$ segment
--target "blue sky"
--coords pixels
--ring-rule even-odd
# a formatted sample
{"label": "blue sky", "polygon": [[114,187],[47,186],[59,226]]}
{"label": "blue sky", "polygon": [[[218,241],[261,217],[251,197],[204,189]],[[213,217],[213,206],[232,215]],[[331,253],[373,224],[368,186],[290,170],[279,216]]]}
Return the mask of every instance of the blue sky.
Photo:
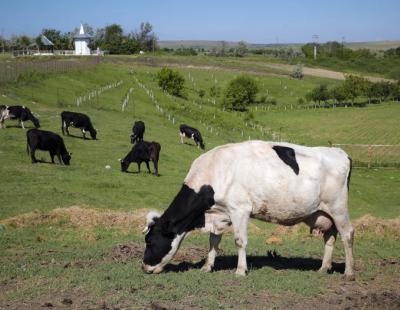
{"label": "blue sky", "polygon": [[13,34],[37,35],[44,28],[55,28],[64,32],[71,31],[83,21],[95,28],[118,22],[128,32],[137,29],[142,21],[150,21],[160,40],[178,40],[182,39],[203,40],[221,40],[234,41],[243,40],[253,43],[277,43],[306,42],[311,40],[313,34],[318,34],[321,42],[332,40],[361,41],[386,40],[400,40],[400,0],[322,0],[318,1],[304,0],[277,0],[273,1],[249,0],[240,1],[216,0],[185,1],[181,0],[107,0],[78,0],[61,1],[57,0],[0,0],[0,32],[7,37]]}

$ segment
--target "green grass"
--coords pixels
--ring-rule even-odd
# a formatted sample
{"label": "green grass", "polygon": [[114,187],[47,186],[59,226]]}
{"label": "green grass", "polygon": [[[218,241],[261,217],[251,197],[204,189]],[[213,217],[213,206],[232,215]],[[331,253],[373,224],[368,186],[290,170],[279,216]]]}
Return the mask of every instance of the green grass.
{"label": "green grass", "polygon": [[[85,71],[51,75],[6,85],[0,91],[0,104],[23,104],[39,115],[43,129],[60,133],[60,112],[64,110],[80,111],[89,114],[98,132],[98,141],[64,137],[65,143],[72,156],[71,167],[47,164],[32,164],[26,152],[26,137],[23,129],[13,127],[14,121],[6,121],[8,128],[0,130],[0,193],[1,197],[0,220],[37,210],[45,213],[60,207],[80,206],[105,210],[165,209],[179,189],[191,163],[202,151],[193,146],[179,144],[178,123],[185,122],[199,128],[202,132],[208,149],[228,142],[245,140],[249,134],[258,139],[263,137],[246,126],[242,114],[223,111],[210,101],[208,90],[215,82],[223,89],[237,71],[184,68],[179,69],[187,79],[186,88],[187,100],[172,98],[162,93],[156,86],[155,74],[158,69],[122,60],[117,63],[103,64]],[[72,228],[63,220],[57,223],[21,228],[0,225],[0,289],[4,289],[0,297],[0,305],[28,301],[39,307],[48,300],[59,306],[63,297],[73,296],[76,307],[88,307],[84,300],[96,308],[102,304],[147,307],[152,303],[159,303],[174,307],[249,307],[254,304],[253,294],[270,294],[308,298],[324,294],[330,285],[341,285],[341,274],[321,275],[309,270],[302,271],[295,267],[278,269],[273,261],[265,261],[260,269],[253,266],[257,256],[264,257],[267,250],[276,246],[265,246],[265,238],[274,226],[256,222],[266,233],[250,234],[249,257],[250,273],[245,279],[236,278],[233,273],[236,262],[236,252],[232,235],[224,236],[221,247],[225,251],[220,264],[228,267],[211,274],[204,274],[194,267],[184,272],[170,272],[155,276],[143,274],[140,257],[134,257],[125,262],[110,258],[113,246],[130,241],[142,242],[143,237],[134,232],[103,228]],[[399,111],[396,104],[386,104],[362,109],[352,109],[288,111],[254,113],[257,123],[277,131],[282,127],[284,134],[302,143],[311,145],[324,144],[330,136],[335,141],[364,143],[359,132],[368,131],[371,135],[366,141],[376,141],[381,135],[384,143],[397,143],[398,136],[386,133],[399,127],[393,120]],[[400,170],[377,170],[355,169],[352,176],[349,207],[352,219],[368,214],[384,218],[399,217],[399,197]],[[149,175],[143,165],[141,174],[120,172],[119,160],[131,149],[129,137],[133,122],[140,118],[146,122],[145,139],[161,142],[160,177]],[[365,281],[382,274],[390,278],[391,273],[375,264],[377,260],[396,258],[399,251],[398,239],[374,235],[359,235],[356,240],[356,255],[359,278]],[[279,104],[289,104],[319,82],[319,79],[292,80],[288,78],[257,75],[257,80],[263,92],[277,99]],[[318,259],[322,256],[322,240],[310,237],[303,229],[300,234],[284,236],[284,244],[276,249],[285,259],[294,257]],[[118,80],[125,81],[122,85],[105,92],[100,97],[76,106],[76,97]],[[195,234],[184,241],[184,247],[207,247],[207,236]],[[135,77],[152,90],[164,113],[160,113],[143,89],[138,87]],[[130,87],[134,89],[125,112],[121,112],[122,101]],[[339,241],[333,259],[342,263],[344,255]],[[38,152],[37,157],[49,161],[48,153]],[[199,88],[207,91],[202,101],[198,96]],[[79,130],[71,129],[72,134],[80,136]],[[168,119],[168,114],[175,119],[175,125]],[[188,81],[189,73],[194,79],[194,83]],[[135,172],[137,168],[133,164],[129,170]],[[246,131],[243,138],[240,129]],[[346,140],[352,131],[353,137]]]}

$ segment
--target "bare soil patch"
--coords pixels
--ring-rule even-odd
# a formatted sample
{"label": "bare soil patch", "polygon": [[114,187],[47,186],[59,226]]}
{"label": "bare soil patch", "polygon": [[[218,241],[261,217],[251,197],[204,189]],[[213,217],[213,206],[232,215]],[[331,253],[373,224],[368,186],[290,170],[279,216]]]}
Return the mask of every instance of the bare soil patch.
{"label": "bare soil patch", "polygon": [[36,211],[27,213],[0,221],[1,224],[8,225],[18,228],[29,227],[45,224],[50,224],[63,223],[68,226],[84,228],[93,228],[97,226],[101,226],[107,228],[113,228],[137,231],[141,231],[145,222],[145,216],[149,209],[139,209],[132,211],[99,210],[78,206],[73,206],[66,208],[58,208],[46,213]]}

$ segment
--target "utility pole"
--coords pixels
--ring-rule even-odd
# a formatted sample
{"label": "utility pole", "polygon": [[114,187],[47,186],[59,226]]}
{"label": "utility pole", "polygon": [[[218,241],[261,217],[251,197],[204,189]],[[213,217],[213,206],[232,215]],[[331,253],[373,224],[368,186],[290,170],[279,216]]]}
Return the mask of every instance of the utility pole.
{"label": "utility pole", "polygon": [[316,34],[315,33],[312,37],[312,38],[314,45],[314,60],[318,59],[317,58],[317,47],[319,36]]}

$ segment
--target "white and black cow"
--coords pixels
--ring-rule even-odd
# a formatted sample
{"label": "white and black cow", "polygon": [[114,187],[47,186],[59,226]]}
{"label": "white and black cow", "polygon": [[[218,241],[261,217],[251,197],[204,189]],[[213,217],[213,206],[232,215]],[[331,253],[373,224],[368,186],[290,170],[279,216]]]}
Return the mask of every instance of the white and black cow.
{"label": "white and black cow", "polygon": [[138,171],[140,174],[140,167],[142,162],[145,162],[149,173],[151,172],[149,165],[149,161],[153,162],[155,172],[154,174],[158,177],[158,164],[161,147],[159,143],[153,141],[151,142],[144,141],[140,141],[133,146],[130,152],[126,155],[124,159],[120,160],[121,164],[121,171],[126,173],[129,167],[130,163],[135,162],[138,164]]}
{"label": "white and black cow", "polygon": [[61,165],[61,160],[66,165],[70,165],[71,156],[72,154],[68,152],[63,141],[62,137],[55,133],[49,131],[45,131],[37,129],[31,129],[27,131],[27,152],[31,157],[32,163],[36,163],[35,152],[37,149],[47,151],[49,151],[52,163],[54,163],[54,157],[56,155]]}
{"label": "white and black cow", "polygon": [[241,143],[224,145],[213,149],[197,158],[193,163],[181,189],[167,210],[162,215],[152,212],[147,215],[145,231],[146,248],[144,253],[143,270],[149,273],[159,273],[173,257],[184,238],[192,229],[199,228],[210,233],[210,251],[203,269],[208,272],[212,270],[221,236],[231,224],[233,228],[235,241],[238,248],[238,262],[236,274],[245,275],[247,271],[246,248],[248,240],[247,233],[249,218],[256,218],[264,221],[288,225],[304,222],[312,228],[324,233],[325,249],[320,271],[326,271],[331,268],[332,253],[338,231],[343,239],[346,258],[345,277],[354,280],[354,265],[352,249],[354,230],[350,221],[347,207],[348,189],[351,167],[351,160],[343,150],[336,148],[299,146],[294,144],[256,141],[250,141]]}
{"label": "white and black cow", "polygon": [[131,143],[134,144],[137,142],[143,141],[143,138],[145,130],[145,125],[143,121],[135,121],[135,122],[132,129],[131,139]]}
{"label": "white and black cow", "polygon": [[63,135],[65,135],[65,130],[68,136],[70,134],[68,129],[70,126],[81,129],[83,136],[84,139],[86,139],[86,132],[89,132],[93,140],[96,140],[97,132],[95,128],[93,126],[90,119],[86,114],[75,112],[63,111],[61,114],[61,119],[62,127],[61,127]]}
{"label": "white and black cow", "polygon": [[26,121],[30,120],[34,124],[35,128],[40,128],[40,124],[39,121],[32,113],[27,107],[18,105],[16,106],[4,106],[4,105],[0,107],[0,128],[6,127],[4,125],[4,121],[7,119],[18,120],[19,122],[21,127],[25,129],[24,124],[23,122]]}
{"label": "white and black cow", "polygon": [[201,135],[199,131],[195,128],[189,126],[185,124],[181,124],[180,127],[180,133],[181,143],[183,143],[183,138],[186,137],[194,140],[197,146],[204,150],[205,146]]}

